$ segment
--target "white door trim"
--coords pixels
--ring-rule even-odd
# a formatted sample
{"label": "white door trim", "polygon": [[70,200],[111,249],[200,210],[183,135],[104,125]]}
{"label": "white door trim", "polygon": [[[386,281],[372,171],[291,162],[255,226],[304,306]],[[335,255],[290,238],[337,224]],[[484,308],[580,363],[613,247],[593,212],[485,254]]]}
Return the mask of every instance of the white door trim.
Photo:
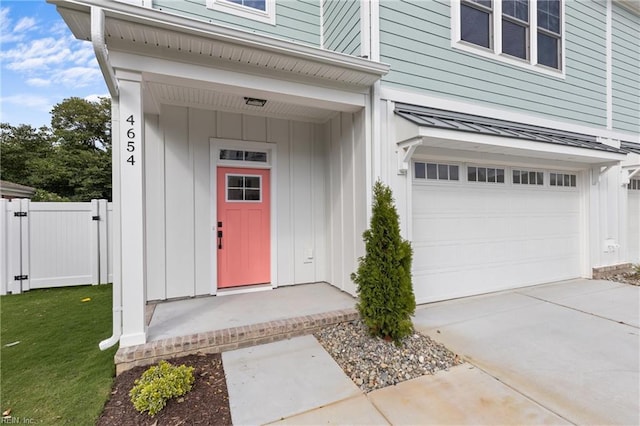
{"label": "white door trim", "polygon": [[[276,185],[277,179],[277,169],[276,165],[277,147],[275,143],[254,142],[250,141],[210,138],[210,209],[211,213],[210,234],[210,241],[211,281],[210,294],[215,296],[218,292],[217,283],[217,249],[215,245],[217,226],[217,167],[224,167],[266,169],[270,169],[270,187],[271,207],[270,216],[270,246],[271,288],[276,288],[278,283],[277,276],[278,255],[277,250],[277,189]],[[219,160],[219,149],[250,150],[267,151],[267,163],[229,160]],[[245,292],[256,291],[248,288],[246,290],[240,289],[236,292]]]}

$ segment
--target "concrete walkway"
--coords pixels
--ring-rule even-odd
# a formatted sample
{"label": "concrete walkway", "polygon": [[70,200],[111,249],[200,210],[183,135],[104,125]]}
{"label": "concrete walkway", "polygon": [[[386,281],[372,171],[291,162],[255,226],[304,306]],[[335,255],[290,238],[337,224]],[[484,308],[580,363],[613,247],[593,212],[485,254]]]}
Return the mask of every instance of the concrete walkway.
{"label": "concrete walkway", "polygon": [[360,391],[312,336],[305,336],[270,344],[223,353],[233,422],[237,425],[252,425],[273,423],[300,424],[639,424],[639,304],[640,288],[603,281],[576,280],[427,305],[419,307],[414,322],[416,328],[463,356],[468,362],[449,371],[422,377],[366,394]]}

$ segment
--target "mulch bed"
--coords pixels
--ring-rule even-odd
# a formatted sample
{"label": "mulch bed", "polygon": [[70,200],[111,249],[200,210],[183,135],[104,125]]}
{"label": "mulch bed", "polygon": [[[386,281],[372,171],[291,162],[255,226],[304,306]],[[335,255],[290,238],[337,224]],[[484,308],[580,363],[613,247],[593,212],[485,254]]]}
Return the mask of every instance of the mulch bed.
{"label": "mulch bed", "polygon": [[174,365],[185,365],[194,367],[194,374],[195,380],[191,391],[181,398],[169,400],[164,409],[153,418],[146,413],[137,412],[130,400],[129,393],[135,382],[148,367],[136,367],[117,376],[114,383],[111,396],[97,422],[98,426],[127,425],[156,426],[171,425],[232,425],[225,376],[220,354],[196,354],[173,359],[167,361]]}

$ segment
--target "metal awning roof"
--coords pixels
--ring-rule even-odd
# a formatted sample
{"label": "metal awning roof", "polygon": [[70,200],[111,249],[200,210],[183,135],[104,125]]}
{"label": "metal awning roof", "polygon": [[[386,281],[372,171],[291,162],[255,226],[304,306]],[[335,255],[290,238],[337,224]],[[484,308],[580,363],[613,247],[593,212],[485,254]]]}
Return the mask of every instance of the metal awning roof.
{"label": "metal awning roof", "polygon": [[396,114],[419,126],[424,126],[443,129],[516,139],[561,145],[572,147],[624,154],[626,151],[598,142],[596,136],[560,131],[552,129],[467,114],[405,104],[397,103],[395,109]]}
{"label": "metal awning roof", "polygon": [[631,142],[625,141],[621,141],[621,149],[624,151],[631,153],[638,154],[640,155],[640,144],[638,143]]}

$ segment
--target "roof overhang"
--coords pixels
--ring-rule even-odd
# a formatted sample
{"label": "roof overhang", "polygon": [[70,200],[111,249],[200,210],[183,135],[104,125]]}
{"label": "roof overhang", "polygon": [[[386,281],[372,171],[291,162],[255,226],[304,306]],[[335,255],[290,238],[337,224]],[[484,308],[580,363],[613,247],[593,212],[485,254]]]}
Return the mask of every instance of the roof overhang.
{"label": "roof overhang", "polygon": [[419,146],[472,153],[495,154],[506,156],[532,158],[556,162],[561,161],[591,167],[605,167],[618,164],[626,158],[626,152],[597,141],[594,136],[574,134],[494,119],[402,104],[396,104],[396,115],[395,126],[399,155],[398,166],[400,172],[406,172],[412,155]]}
{"label": "roof overhang", "polygon": [[35,188],[7,181],[0,181],[0,193],[3,198],[32,198],[35,193],[36,189]]}
{"label": "roof overhang", "polygon": [[159,57],[171,57],[183,62],[205,63],[212,67],[242,67],[242,71],[262,75],[266,73],[279,75],[284,78],[363,91],[367,89],[390,70],[388,65],[303,44],[284,40],[203,21],[188,18],[153,9],[136,6],[120,2],[101,0],[46,0],[55,5],[76,38],[91,41],[91,8],[99,8],[105,15],[105,41],[109,50],[117,50]]}

